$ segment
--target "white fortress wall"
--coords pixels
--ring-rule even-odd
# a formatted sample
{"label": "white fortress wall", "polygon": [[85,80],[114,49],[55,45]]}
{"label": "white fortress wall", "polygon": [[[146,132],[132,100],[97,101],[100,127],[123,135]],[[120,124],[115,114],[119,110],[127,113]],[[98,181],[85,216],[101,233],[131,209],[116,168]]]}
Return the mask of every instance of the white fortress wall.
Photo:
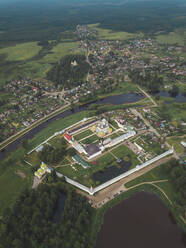
{"label": "white fortress wall", "polygon": [[[62,130],[58,132],[56,132],[51,136],[37,146],[27,153],[28,156],[30,154],[34,151],[40,146],[46,143],[51,139],[56,136],[63,133],[70,128],[71,128],[85,121],[84,120],[83,118],[82,120],[81,120],[78,122]],[[86,120],[88,120],[96,117],[94,116],[92,117],[86,118]]]}
{"label": "white fortress wall", "polygon": [[[137,171],[138,171],[147,166],[161,159],[162,158],[171,154],[173,154],[174,150],[172,149],[170,149],[162,154],[157,156],[154,158],[140,165],[138,165],[134,168],[112,179],[104,183],[93,189],[91,188],[89,188],[69,178],[65,176],[64,175],[66,182],[67,182],[84,191],[92,195],[101,190],[122,179]],[[56,173],[58,177],[63,177],[63,175],[62,174],[57,172],[58,173]]]}

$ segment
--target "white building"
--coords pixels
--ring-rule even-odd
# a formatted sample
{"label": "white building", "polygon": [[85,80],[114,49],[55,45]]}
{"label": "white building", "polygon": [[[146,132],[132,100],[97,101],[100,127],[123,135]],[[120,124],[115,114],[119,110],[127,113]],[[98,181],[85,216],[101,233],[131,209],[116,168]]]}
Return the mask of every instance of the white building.
{"label": "white building", "polygon": [[76,141],[75,140],[72,144],[72,145],[80,154],[83,153],[87,154],[84,148],[81,144]]}
{"label": "white building", "polygon": [[129,132],[118,137],[114,139],[109,143],[106,145],[105,144],[105,148],[110,147],[111,147],[118,144],[118,143],[122,142],[127,139],[135,135],[137,133],[134,131],[129,131]]}

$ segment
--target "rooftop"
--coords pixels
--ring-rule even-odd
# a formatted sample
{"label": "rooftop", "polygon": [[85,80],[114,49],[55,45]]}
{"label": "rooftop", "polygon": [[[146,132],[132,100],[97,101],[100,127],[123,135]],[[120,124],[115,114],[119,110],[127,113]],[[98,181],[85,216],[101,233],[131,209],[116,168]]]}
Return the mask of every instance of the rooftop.
{"label": "rooftop", "polygon": [[98,146],[94,144],[90,144],[86,146],[85,149],[85,150],[89,156],[90,156],[100,151],[101,151],[99,147],[100,146]]}

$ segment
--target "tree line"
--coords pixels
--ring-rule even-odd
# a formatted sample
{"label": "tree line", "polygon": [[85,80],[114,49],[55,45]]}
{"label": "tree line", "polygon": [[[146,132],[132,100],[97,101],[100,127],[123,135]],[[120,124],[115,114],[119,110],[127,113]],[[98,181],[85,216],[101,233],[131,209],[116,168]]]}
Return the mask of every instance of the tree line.
{"label": "tree line", "polygon": [[[12,209],[7,209],[4,214],[2,219],[0,221],[0,247],[3,248],[7,247],[18,248],[59,248],[91,248],[92,245],[89,239],[89,232],[93,213],[94,210],[90,206],[86,198],[76,193],[72,189],[70,186],[62,182],[58,182],[51,185],[40,185],[37,190],[25,191],[20,197]],[[59,198],[61,194],[65,195],[65,204],[61,219],[61,220],[55,223],[52,221],[58,204]]]}
{"label": "tree line", "polygon": [[166,173],[170,182],[173,186],[174,190],[173,189],[174,194],[174,198],[176,202],[176,208],[179,214],[185,215],[186,211],[186,166],[178,161],[179,160],[173,159],[175,160],[171,160],[169,164],[165,167]]}

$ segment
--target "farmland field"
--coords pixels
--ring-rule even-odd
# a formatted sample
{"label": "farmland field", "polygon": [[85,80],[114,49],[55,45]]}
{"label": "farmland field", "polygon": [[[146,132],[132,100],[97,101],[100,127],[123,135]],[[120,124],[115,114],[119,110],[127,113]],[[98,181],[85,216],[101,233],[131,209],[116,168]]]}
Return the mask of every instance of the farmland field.
{"label": "farmland field", "polygon": [[100,39],[117,40],[126,40],[131,39],[137,37],[143,37],[143,34],[141,33],[137,33],[133,34],[135,33],[121,32],[116,32],[109,29],[107,29],[99,28],[99,23],[95,24],[92,24],[88,25],[89,27],[94,29],[97,30],[98,34],[98,38]]}
{"label": "farmland field", "polygon": [[161,43],[162,44],[174,44],[178,43],[176,44],[183,46],[184,44],[184,39],[186,36],[186,32],[184,30],[180,31],[181,32],[175,30],[174,32],[169,32],[171,33],[158,35],[156,37],[157,42]]}
{"label": "farmland field", "polygon": [[0,54],[2,54],[7,55],[6,60],[9,61],[23,61],[31,58],[38,54],[41,49],[41,47],[37,45],[37,42],[28,42],[26,43],[18,44],[15,46],[8,47],[6,48],[0,49]]}
{"label": "farmland field", "polygon": [[50,53],[43,57],[40,61],[42,63],[44,62],[49,63],[56,62],[60,60],[60,59],[66,55],[73,54],[81,54],[83,53],[79,47],[80,43],[78,42],[63,42],[65,43],[60,43],[53,48],[50,52]]}

